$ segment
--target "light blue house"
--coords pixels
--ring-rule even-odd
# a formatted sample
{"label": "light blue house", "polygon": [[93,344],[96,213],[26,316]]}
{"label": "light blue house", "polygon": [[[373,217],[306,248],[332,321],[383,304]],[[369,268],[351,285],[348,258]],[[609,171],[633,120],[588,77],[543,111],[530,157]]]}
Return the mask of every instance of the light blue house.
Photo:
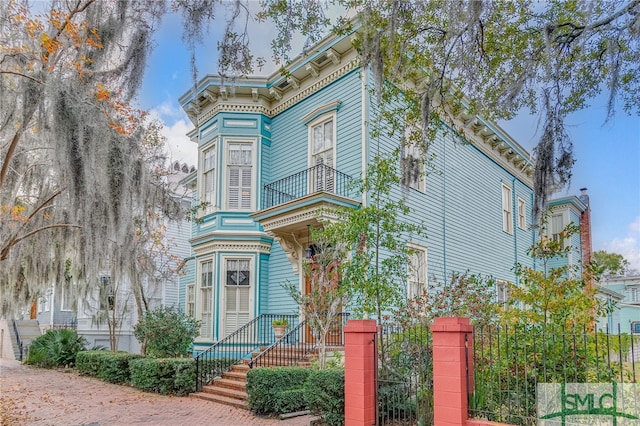
{"label": "light blue house", "polygon": [[603,279],[601,285],[601,293],[607,294],[614,293],[619,296],[613,300],[617,303],[615,309],[609,316],[613,319],[607,324],[612,331],[617,333],[617,326],[620,325],[620,332],[625,333],[640,334],[640,275],[626,275],[622,276],[608,276]]}
{"label": "light blue house", "polygon": [[[191,242],[194,255],[188,262],[188,273],[181,279],[180,302],[186,313],[202,321],[200,337],[196,340],[196,351],[218,341],[263,313],[298,314],[298,307],[282,288],[282,283],[295,283],[305,292],[305,276],[301,273],[306,250],[313,242],[309,240],[308,225],[316,226],[324,208],[337,205],[357,208],[368,201],[365,195],[349,192],[348,180],[360,177],[378,150],[389,152],[399,144],[399,139],[371,137],[371,122],[377,119],[375,104],[370,95],[371,81],[369,73],[360,67],[349,37],[329,37],[289,66],[290,73],[243,79],[226,86],[218,76],[205,76],[194,91],[189,91],[179,99],[196,128],[188,135],[199,148],[199,170],[190,177],[196,193],[195,203],[208,203],[200,212],[200,222],[193,224]],[[536,239],[531,217],[533,164],[528,152],[495,124],[462,110],[454,123],[439,134],[431,147],[434,172],[424,176],[414,175],[405,180],[401,193],[415,212],[410,219],[425,222],[428,236],[406,242],[417,250],[407,291],[409,297],[432,281],[442,282],[453,272],[468,272],[494,276],[498,283],[518,281],[513,268],[516,263],[534,266],[526,251]],[[576,197],[559,202],[563,220],[579,221],[583,205]],[[410,160],[413,150],[405,148],[398,161]],[[583,255],[578,235],[576,258]]]}

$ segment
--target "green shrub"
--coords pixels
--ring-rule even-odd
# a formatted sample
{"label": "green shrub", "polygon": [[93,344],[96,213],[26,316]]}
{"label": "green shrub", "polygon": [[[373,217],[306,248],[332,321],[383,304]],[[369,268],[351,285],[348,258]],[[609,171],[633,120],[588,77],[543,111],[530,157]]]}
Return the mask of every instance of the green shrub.
{"label": "green shrub", "polygon": [[84,351],[78,354],[77,369],[80,373],[96,377],[108,382],[115,383],[129,383],[130,379],[130,375],[129,362],[134,359],[140,358],[140,355],[128,353],[123,351],[115,352],[99,350],[97,351]]}
{"label": "green shrub", "polygon": [[304,384],[304,392],[307,408],[313,413],[320,416],[327,425],[332,426],[339,426],[344,424],[344,370],[340,368],[335,369],[319,370],[312,371]]}
{"label": "green shrub", "polygon": [[44,335],[40,336],[33,341],[29,349],[28,359],[24,363],[46,368],[63,367],[71,367],[75,365],[76,357],[77,353],[83,350],[87,342],[83,337],[79,336],[75,330],[69,329],[59,329],[55,330],[48,330]]}
{"label": "green shrub", "polygon": [[186,395],[194,390],[195,378],[195,364],[193,360],[189,358],[154,358],[147,357],[134,360],[130,362],[131,380],[131,384],[135,387],[145,391],[165,394]]}
{"label": "green shrub", "polygon": [[99,378],[105,381],[113,383],[130,383],[130,369],[129,365],[130,361],[141,357],[140,355],[123,352],[116,352],[104,351],[104,354],[101,359],[101,368],[98,375]]}
{"label": "green shrub", "polygon": [[76,361],[76,368],[78,372],[82,374],[87,375],[94,377],[98,377],[101,368],[101,364],[102,356],[105,352],[104,350],[89,350],[87,351],[82,351],[77,354]]}
{"label": "green shrub", "polygon": [[247,375],[247,390],[249,407],[253,412],[261,414],[283,414],[287,412],[299,411],[305,409],[305,402],[304,398],[299,397],[297,405],[293,395],[301,395],[286,391],[301,389],[305,381],[311,372],[309,369],[298,367],[282,367],[280,368],[260,368],[250,370]]}
{"label": "green shrub", "polygon": [[199,322],[187,316],[176,309],[171,307],[161,306],[151,311],[147,312],[139,322],[134,326],[134,335],[146,350],[146,355],[149,355],[161,358],[174,358],[187,356],[192,342],[199,334]]}

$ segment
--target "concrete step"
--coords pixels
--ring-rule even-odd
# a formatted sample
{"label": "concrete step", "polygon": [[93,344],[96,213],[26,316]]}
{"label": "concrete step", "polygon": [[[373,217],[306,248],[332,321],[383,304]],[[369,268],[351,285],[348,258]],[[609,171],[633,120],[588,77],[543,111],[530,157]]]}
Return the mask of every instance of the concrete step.
{"label": "concrete step", "polygon": [[201,392],[197,393],[190,394],[191,397],[197,398],[227,405],[242,409],[249,409],[248,404],[246,400],[242,400],[233,398],[230,398],[220,395],[213,394]]}
{"label": "concrete step", "polygon": [[229,371],[231,372],[226,372],[222,373],[222,378],[230,380],[233,380],[242,382],[246,382],[247,372],[245,371]]}
{"label": "concrete step", "polygon": [[223,373],[223,377],[214,379],[214,380],[210,386],[220,387],[223,388],[235,390],[242,392],[246,392],[246,375],[244,381],[225,378]]}
{"label": "concrete step", "polygon": [[203,393],[222,396],[226,398],[235,399],[245,401],[249,398],[245,391],[227,388],[216,386],[214,381],[214,384],[205,386],[202,388],[201,393]]}

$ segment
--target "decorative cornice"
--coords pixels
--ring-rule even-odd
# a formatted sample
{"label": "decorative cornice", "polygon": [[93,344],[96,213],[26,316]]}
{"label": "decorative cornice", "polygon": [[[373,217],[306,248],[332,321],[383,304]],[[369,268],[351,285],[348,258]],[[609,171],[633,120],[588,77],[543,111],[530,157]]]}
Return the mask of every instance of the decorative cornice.
{"label": "decorative cornice", "polygon": [[293,271],[297,275],[299,272],[300,257],[298,249],[295,245],[293,239],[285,236],[276,234],[272,232],[268,232],[268,234],[273,236],[274,240],[278,242],[292,265]]}
{"label": "decorative cornice", "polygon": [[[221,103],[219,102],[212,107],[202,112],[197,118],[198,125],[202,125],[208,120],[220,112],[247,113],[261,114],[271,118],[277,115],[330,84],[357,67],[359,63],[357,59],[353,59],[324,77],[315,82],[307,87],[300,90],[292,96],[280,102],[284,98],[282,93],[278,89],[270,88],[270,95],[276,100],[276,104],[272,109],[261,103]],[[297,80],[293,87],[299,86],[300,82]],[[237,96],[233,99],[239,99]]]}
{"label": "decorative cornice", "polygon": [[246,241],[247,242],[239,241],[214,241],[195,246],[194,245],[195,256],[202,256],[209,253],[225,251],[234,252],[255,252],[267,254],[270,254],[271,244],[262,242]]}

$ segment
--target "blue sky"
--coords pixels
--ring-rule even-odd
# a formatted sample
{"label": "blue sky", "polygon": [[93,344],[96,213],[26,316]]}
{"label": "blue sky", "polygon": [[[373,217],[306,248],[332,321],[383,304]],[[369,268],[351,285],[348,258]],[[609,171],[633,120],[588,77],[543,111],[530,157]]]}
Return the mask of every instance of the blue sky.
{"label": "blue sky", "polygon": [[[640,117],[629,116],[619,108],[617,113],[608,123],[604,123],[606,115],[606,95],[593,100],[589,108],[571,115],[567,121],[569,131],[574,143],[575,163],[571,186],[557,195],[578,195],[580,188],[586,187],[591,200],[593,245],[594,250],[602,249],[622,254],[631,263],[633,268],[640,271]],[[177,99],[192,87],[189,66],[189,54],[181,40],[182,29],[180,16],[170,15],[165,18],[156,39],[156,46],[151,57],[138,101],[142,109],[152,110],[152,115],[161,119],[165,123],[171,159],[197,166],[197,148],[185,135],[193,127],[180,107]],[[522,114],[512,121],[498,123],[526,149],[532,150],[540,136],[536,131],[538,117]],[[198,55],[199,78],[208,73],[215,73],[217,69],[216,41],[223,28],[213,25],[204,45],[199,48]],[[254,26],[252,39],[271,40],[270,36],[263,26]],[[265,46],[262,55],[268,59],[270,51]]]}

